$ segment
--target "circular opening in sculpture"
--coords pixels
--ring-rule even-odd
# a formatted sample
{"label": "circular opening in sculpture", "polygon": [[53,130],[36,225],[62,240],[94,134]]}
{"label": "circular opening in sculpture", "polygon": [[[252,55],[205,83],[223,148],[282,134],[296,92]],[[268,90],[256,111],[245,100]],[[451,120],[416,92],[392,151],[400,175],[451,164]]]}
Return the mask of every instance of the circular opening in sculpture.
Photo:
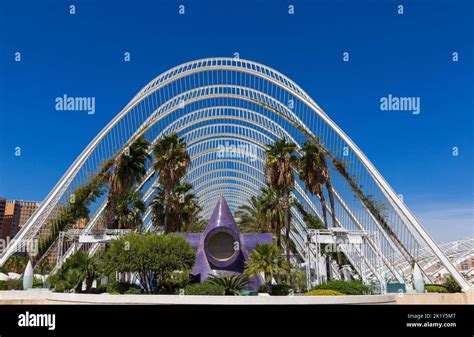
{"label": "circular opening in sculpture", "polygon": [[208,245],[208,251],[214,259],[219,260],[226,260],[230,258],[234,255],[235,251],[234,246],[235,241],[234,237],[230,234],[226,232],[219,232],[214,234],[209,238]]}

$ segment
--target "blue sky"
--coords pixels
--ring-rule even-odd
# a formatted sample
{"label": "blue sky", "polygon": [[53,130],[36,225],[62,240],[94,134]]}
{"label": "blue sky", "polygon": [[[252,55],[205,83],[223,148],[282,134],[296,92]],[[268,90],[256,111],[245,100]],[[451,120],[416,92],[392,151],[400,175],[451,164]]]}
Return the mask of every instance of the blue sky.
{"label": "blue sky", "polygon": [[[232,56],[236,51],[243,58],[266,64],[284,73],[304,88],[328,114],[359,146],[435,237],[442,242],[473,235],[473,36],[473,1],[300,1],[184,1],[99,1],[75,1],[76,15],[69,15],[69,2],[60,1],[2,2],[0,6],[0,195],[10,199],[42,200],[86,145],[133,96],[148,81],[171,67],[193,59],[216,56]],[[71,96],[96,96],[96,112],[93,116],[83,112],[55,111],[54,99],[66,93]],[[421,98],[421,112],[418,116],[406,111],[380,111],[380,98],[389,95]],[[186,15],[178,15],[178,4],[186,5]],[[123,62],[123,52],[131,52],[131,63]],[[397,15],[397,4],[404,4],[404,15]],[[295,15],[288,15],[288,4],[295,5]],[[348,51],[350,62],[342,62],[342,53]],[[452,62],[452,52],[459,52],[459,62]],[[454,157],[451,150],[456,146],[460,156]],[[15,54],[21,52],[21,62],[15,62]],[[15,156],[15,147],[21,147],[21,156]]]}

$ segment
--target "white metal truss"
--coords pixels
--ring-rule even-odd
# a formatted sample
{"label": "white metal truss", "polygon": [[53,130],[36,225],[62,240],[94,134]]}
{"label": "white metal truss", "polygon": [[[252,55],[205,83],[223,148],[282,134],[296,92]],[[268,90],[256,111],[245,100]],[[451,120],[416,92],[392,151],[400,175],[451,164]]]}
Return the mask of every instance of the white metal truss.
{"label": "white metal truss", "polygon": [[[284,75],[266,66],[251,61],[228,58],[208,58],[185,63],[169,70],[149,82],[112,120],[92,141],[77,158],[35,212],[0,256],[0,266],[14,253],[36,237],[54,207],[67,204],[69,195],[99,169],[104,160],[118,155],[139,136],[144,135],[154,142],[164,134],[175,132],[185,136],[191,155],[201,155],[192,165],[186,180],[195,182],[194,193],[204,199],[204,214],[209,214],[215,196],[228,191],[231,207],[235,209],[247,202],[249,197],[259,192],[262,166],[260,161],[237,163],[216,156],[214,146],[226,136],[238,144],[264,145],[281,137],[294,141],[300,147],[307,139],[319,141],[333,156],[330,166],[336,198],[336,225],[352,230],[364,230],[376,233],[377,242],[364,244],[360,252],[368,262],[365,268],[374,267],[382,254],[383,265],[373,273],[381,275],[389,271],[394,279],[408,278],[413,260],[418,261],[426,250],[438,259],[465,291],[470,286],[410,211],[358,147],[323,111],[304,90]],[[361,192],[376,202],[384,205],[383,224],[354,195],[354,190],[348,182],[348,177],[359,186]],[[295,194],[308,209],[319,216],[321,209],[318,198],[304,192],[304,184],[298,181]],[[92,217],[86,228],[91,228],[103,212],[106,201],[102,198],[89,207]],[[152,196],[155,183],[151,169],[139,188],[146,191],[146,201]],[[335,161],[347,162],[343,176],[339,166],[335,166]],[[261,160],[262,149],[255,152]]]}

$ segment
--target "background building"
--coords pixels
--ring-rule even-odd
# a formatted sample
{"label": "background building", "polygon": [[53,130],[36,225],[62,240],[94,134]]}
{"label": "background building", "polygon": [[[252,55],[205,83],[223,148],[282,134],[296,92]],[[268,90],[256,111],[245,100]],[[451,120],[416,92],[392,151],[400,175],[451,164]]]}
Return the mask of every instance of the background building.
{"label": "background building", "polygon": [[13,238],[39,206],[40,203],[35,201],[15,200],[0,200],[0,215],[2,216],[1,225],[1,230],[0,234],[2,239],[6,239],[8,237]]}
{"label": "background building", "polygon": [[0,197],[0,238],[4,237],[2,236],[4,223],[5,210],[6,204],[6,199],[2,197]]}

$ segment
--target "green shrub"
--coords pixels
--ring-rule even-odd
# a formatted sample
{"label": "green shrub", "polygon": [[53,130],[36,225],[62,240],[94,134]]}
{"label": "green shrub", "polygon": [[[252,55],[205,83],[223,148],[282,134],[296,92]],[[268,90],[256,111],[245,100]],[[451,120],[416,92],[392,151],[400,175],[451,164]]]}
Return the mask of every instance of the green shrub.
{"label": "green shrub", "polygon": [[61,293],[66,291],[66,286],[63,284],[65,283],[57,282],[52,291],[55,292],[59,292]]}
{"label": "green shrub", "polygon": [[189,282],[190,278],[190,270],[179,270],[177,271],[169,271],[164,274],[162,281],[162,287],[159,292],[162,294],[172,294],[176,293],[176,290],[180,289],[184,289]]}
{"label": "green shrub", "polygon": [[351,295],[361,295],[370,293],[370,288],[363,284],[359,281],[350,281],[350,282],[339,280],[333,280],[320,284],[312,289],[319,289],[334,290],[344,294]]}
{"label": "green shrub", "polygon": [[138,287],[131,287],[124,293],[127,294],[142,294],[141,288],[140,290]]}
{"label": "green shrub", "polygon": [[23,282],[20,278],[20,280],[14,280],[0,281],[0,290],[23,290]]}
{"label": "green shrub", "polygon": [[125,282],[115,281],[115,278],[110,279],[109,277],[109,281],[106,288],[108,293],[116,293],[123,294],[127,292],[133,286],[129,283]]}
{"label": "green shrub", "polygon": [[188,295],[207,295],[220,296],[224,295],[225,291],[225,289],[223,286],[206,282],[205,283],[195,284],[190,284],[186,286],[185,290],[185,294]]}
{"label": "green shrub", "polygon": [[305,291],[306,287],[306,276],[305,272],[298,270],[293,270],[290,275],[291,281],[291,286],[294,290],[296,292],[300,293]]}
{"label": "green shrub", "polygon": [[103,284],[99,285],[96,289],[96,292],[100,294],[101,293],[106,293],[107,291],[107,284]]}
{"label": "green shrub", "polygon": [[425,285],[425,290],[429,293],[448,293],[448,291],[444,286],[433,284],[429,284]]}
{"label": "green shrub", "polygon": [[16,273],[21,274],[23,273],[26,267],[29,260],[29,256],[11,255],[4,264],[2,268],[1,268],[4,273],[12,272]]}
{"label": "green shrub", "polygon": [[33,283],[33,288],[43,288],[43,281],[35,277],[34,276]]}
{"label": "green shrub", "polygon": [[[175,293],[174,287],[182,288],[187,279],[189,271],[194,264],[195,258],[195,252],[186,240],[182,237],[174,235],[159,235],[155,233],[149,233],[142,235],[132,233],[111,241],[104,254],[104,271],[109,274],[117,272],[132,272],[137,274],[140,283],[143,287],[145,293],[149,293],[166,292]],[[180,271],[185,274],[178,273]]]}
{"label": "green shrub", "polygon": [[461,292],[462,289],[461,288],[452,276],[449,276],[445,281],[443,284],[443,285],[447,290],[450,294],[451,293]]}
{"label": "green shrub", "polygon": [[287,285],[285,284],[273,284],[271,287],[271,291],[270,295],[275,296],[287,296],[289,293],[289,289],[291,288]]}
{"label": "green shrub", "polygon": [[306,295],[315,296],[337,296],[344,295],[344,294],[338,291],[327,289],[315,289],[306,293]]}
{"label": "green shrub", "polygon": [[53,286],[55,291],[71,291],[80,292],[82,287],[82,282],[86,280],[86,292],[89,292],[92,286],[93,280],[99,276],[98,266],[94,258],[89,257],[87,253],[83,251],[78,251],[67,259],[57,271],[56,273],[48,277],[47,282]]}

